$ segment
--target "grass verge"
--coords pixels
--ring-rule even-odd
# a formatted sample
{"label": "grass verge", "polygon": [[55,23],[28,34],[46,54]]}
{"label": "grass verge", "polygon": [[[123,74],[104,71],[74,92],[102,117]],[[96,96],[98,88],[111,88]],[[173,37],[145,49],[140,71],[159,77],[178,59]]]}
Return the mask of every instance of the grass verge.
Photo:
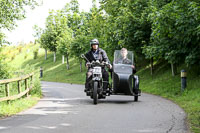
{"label": "grass verge", "polygon": [[[138,72],[138,73],[140,77],[140,88],[141,88],[143,92],[151,93],[152,94],[159,95],[163,97],[171,100],[178,104],[178,105],[184,109],[187,115],[187,119],[189,124],[189,127],[193,133],[199,133],[200,129],[200,85],[199,78],[200,80],[199,71],[194,68],[189,69],[187,71],[188,75],[187,80],[187,87],[183,93],[181,90],[181,82],[180,73],[175,76],[171,76],[170,66],[169,65],[165,65],[162,69],[157,69],[157,71],[154,71],[154,75],[152,77],[150,74],[150,70],[148,69],[144,69]],[[177,71],[180,71],[182,67],[183,68],[187,69],[185,66],[180,66]]]}
{"label": "grass verge", "polygon": [[2,118],[13,115],[20,112],[25,110],[33,106],[38,102],[39,98],[36,96],[30,96],[26,98],[22,98],[14,101],[10,101],[10,104],[9,104],[6,102],[0,102],[0,118]]}
{"label": "grass verge", "polygon": [[[41,96],[41,88],[40,83],[39,74],[38,70],[34,68],[35,67],[30,64],[25,65],[27,66],[22,66],[23,61],[28,60],[30,60],[33,56],[33,54],[27,54],[27,53],[31,53],[31,50],[36,48],[38,46],[36,46],[32,44],[31,45],[23,46],[25,47],[19,46],[18,47],[14,46],[6,47],[3,52],[4,56],[6,57],[6,61],[10,63],[8,63],[9,69],[9,76],[10,78],[19,77],[23,75],[26,75],[31,73],[34,72],[33,81],[33,87],[29,93],[30,95],[29,97],[25,97],[12,101],[11,100],[9,105],[6,101],[4,102],[0,102],[0,118],[1,118],[15,114],[24,110],[31,107],[37,103]],[[17,81],[11,83],[9,83],[10,89],[10,96],[12,96],[18,94],[17,85]],[[0,87],[0,97],[4,97],[6,96],[5,91],[5,84],[1,84]],[[24,91],[25,89],[25,82],[23,81],[21,81],[21,91]],[[30,82],[30,80],[28,80],[28,85]],[[25,55],[26,52],[26,56]]]}

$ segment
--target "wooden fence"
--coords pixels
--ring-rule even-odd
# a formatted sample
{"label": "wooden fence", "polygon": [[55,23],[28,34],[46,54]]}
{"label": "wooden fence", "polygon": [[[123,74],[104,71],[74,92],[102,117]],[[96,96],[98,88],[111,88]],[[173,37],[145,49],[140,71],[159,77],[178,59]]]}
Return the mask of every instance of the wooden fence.
{"label": "wooden fence", "polygon": [[[6,94],[5,95],[7,96],[0,98],[0,102],[5,101],[7,101],[9,104],[10,100],[14,100],[20,98],[25,95],[27,96],[30,94],[28,94],[32,87],[32,85],[33,73],[26,75],[16,78],[10,79],[0,80],[0,85],[5,85],[5,92]],[[18,93],[19,94],[10,96],[10,92],[9,83],[13,83],[11,82],[17,82],[17,88],[11,88],[13,89],[17,89]],[[21,83],[24,79],[24,83],[25,89],[22,93],[22,87]],[[29,81],[27,80],[30,79]]]}

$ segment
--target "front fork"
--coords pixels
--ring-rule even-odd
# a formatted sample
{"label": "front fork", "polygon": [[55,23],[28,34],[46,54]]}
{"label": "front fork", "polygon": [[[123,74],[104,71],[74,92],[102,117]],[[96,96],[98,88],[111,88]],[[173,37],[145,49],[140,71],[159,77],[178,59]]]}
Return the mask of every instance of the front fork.
{"label": "front fork", "polygon": [[96,80],[93,78],[94,79],[90,80],[88,84],[89,84],[89,89],[90,87],[89,91],[86,92],[87,97],[88,96],[91,96],[92,99],[93,90],[95,80],[96,81],[98,82],[98,88],[97,93],[100,94],[101,94],[102,90],[103,92],[102,84],[100,80]]}

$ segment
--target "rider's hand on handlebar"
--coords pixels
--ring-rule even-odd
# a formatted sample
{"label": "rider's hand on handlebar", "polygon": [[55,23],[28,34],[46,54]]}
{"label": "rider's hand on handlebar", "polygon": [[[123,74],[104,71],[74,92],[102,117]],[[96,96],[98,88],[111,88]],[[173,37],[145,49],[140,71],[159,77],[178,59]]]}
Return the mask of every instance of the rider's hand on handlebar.
{"label": "rider's hand on handlebar", "polygon": [[109,69],[112,69],[112,65],[110,63],[109,65]]}
{"label": "rider's hand on handlebar", "polygon": [[89,68],[91,64],[88,62],[87,64],[86,62],[86,67]]}
{"label": "rider's hand on handlebar", "polygon": [[112,69],[112,65],[107,62],[104,62],[109,69]]}

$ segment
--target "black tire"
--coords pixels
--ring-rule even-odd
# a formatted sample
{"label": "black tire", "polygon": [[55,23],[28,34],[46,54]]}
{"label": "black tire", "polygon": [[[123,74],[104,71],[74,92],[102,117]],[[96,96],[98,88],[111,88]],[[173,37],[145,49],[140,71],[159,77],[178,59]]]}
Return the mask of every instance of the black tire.
{"label": "black tire", "polygon": [[96,104],[97,104],[98,100],[98,92],[97,94],[98,86],[98,82],[96,80],[93,85],[93,103]]}
{"label": "black tire", "polygon": [[138,101],[138,96],[134,96],[134,101],[138,102],[136,101]]}

